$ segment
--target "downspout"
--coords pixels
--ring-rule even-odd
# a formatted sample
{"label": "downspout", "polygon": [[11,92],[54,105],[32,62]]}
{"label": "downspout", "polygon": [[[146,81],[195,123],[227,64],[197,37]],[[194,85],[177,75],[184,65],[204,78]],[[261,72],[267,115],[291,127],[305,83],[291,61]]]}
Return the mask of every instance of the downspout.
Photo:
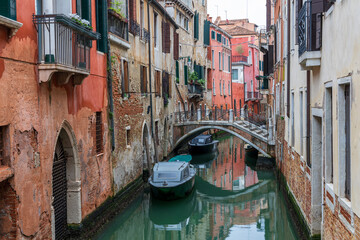
{"label": "downspout", "polygon": [[[114,123],[114,107],[113,96],[112,77],[112,70],[110,49],[110,41],[107,36],[107,83],[108,87],[109,107],[109,117],[111,137],[111,150],[114,151],[115,149],[115,142]],[[107,12],[107,10],[105,14],[106,19],[108,19]]]}
{"label": "downspout", "polygon": [[290,45],[291,37],[291,20],[290,22],[291,17],[291,13],[290,8],[291,10],[291,4],[289,0],[287,8],[288,9],[287,28],[287,68],[287,117],[290,118],[290,74],[290,67],[291,69],[290,62],[290,53],[291,43]]}
{"label": "downspout", "polygon": [[[231,109],[233,109],[233,113],[237,112],[236,111],[236,109],[234,109],[233,93],[233,88],[232,73],[232,51],[231,49],[230,60],[230,73],[231,89]],[[230,46],[231,44],[231,38],[230,40]]]}
{"label": "downspout", "polygon": [[[158,154],[157,147],[155,139],[154,128],[153,109],[152,87],[152,80],[151,75],[152,71],[151,50],[151,42],[152,44],[151,38],[150,36],[148,44],[149,64],[149,82],[150,100],[150,104],[151,124],[151,134],[154,146],[155,156],[155,162],[158,162]],[[150,0],[147,2],[147,6],[148,24],[148,30],[151,37],[151,33],[150,14],[150,3],[152,3],[152,0]]]}
{"label": "downspout", "polygon": [[306,150],[307,164],[310,168],[311,167],[310,156],[310,107],[311,105],[310,100],[311,88],[310,83],[311,73],[308,69],[307,74],[307,84],[306,82],[307,88],[307,104],[306,108],[307,120],[306,139]]}

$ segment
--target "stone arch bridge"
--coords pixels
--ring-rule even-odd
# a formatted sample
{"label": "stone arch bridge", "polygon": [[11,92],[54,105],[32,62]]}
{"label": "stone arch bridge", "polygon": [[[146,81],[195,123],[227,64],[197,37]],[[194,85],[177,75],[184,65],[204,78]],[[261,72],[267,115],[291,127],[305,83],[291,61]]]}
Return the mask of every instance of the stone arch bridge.
{"label": "stone arch bridge", "polygon": [[273,127],[270,120],[266,120],[261,122],[255,120],[254,114],[252,117],[240,115],[238,116],[232,109],[228,110],[219,110],[219,112],[205,111],[201,112],[201,110],[192,113],[188,112],[179,112],[175,113],[175,119],[173,139],[175,141],[171,152],[176,152],[182,146],[196,136],[211,129],[215,129],[227,132],[241,139],[255,148],[265,156],[270,157],[275,156],[275,147],[273,135]]}

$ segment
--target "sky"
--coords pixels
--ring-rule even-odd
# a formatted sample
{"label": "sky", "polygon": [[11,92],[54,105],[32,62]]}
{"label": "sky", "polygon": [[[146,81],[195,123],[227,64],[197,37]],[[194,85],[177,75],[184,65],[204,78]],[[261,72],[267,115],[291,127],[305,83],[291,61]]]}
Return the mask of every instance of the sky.
{"label": "sky", "polygon": [[226,15],[225,11],[227,11],[227,19],[238,19],[247,18],[247,2],[248,4],[248,15],[249,21],[256,24],[260,26],[265,26],[266,22],[266,0],[208,0],[208,14],[215,19],[217,15],[217,11],[221,19],[226,19]]}

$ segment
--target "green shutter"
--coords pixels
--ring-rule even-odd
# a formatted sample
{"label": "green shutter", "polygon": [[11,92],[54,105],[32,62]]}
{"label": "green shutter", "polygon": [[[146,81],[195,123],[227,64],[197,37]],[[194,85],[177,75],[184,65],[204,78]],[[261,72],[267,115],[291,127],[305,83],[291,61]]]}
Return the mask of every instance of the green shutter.
{"label": "green shutter", "polygon": [[1,15],[16,21],[16,0],[5,0],[5,3],[3,0],[0,6],[0,15]]}
{"label": "green shutter", "polygon": [[195,39],[199,39],[199,13],[195,12],[194,19],[194,37]]}
{"label": "green shutter", "polygon": [[184,82],[186,86],[188,83],[188,66],[186,65],[184,65]]}
{"label": "green shutter", "polygon": [[204,45],[210,45],[210,22],[208,20],[204,20]]}
{"label": "green shutter", "polygon": [[97,49],[102,52],[106,53],[107,51],[107,33],[108,35],[107,28],[107,2],[102,0],[96,0],[96,30],[101,34],[101,38],[97,41]]}
{"label": "green shutter", "polygon": [[222,35],[219,33],[217,33],[217,40],[218,42],[222,42]]}
{"label": "green shutter", "polygon": [[180,62],[176,61],[176,78],[179,79],[180,78],[179,71],[179,63]]}
{"label": "green shutter", "polygon": [[81,18],[84,19],[85,19],[91,22],[91,1],[89,0],[81,0]]}
{"label": "green shutter", "polygon": [[214,41],[216,37],[215,31],[211,31],[211,37]]}

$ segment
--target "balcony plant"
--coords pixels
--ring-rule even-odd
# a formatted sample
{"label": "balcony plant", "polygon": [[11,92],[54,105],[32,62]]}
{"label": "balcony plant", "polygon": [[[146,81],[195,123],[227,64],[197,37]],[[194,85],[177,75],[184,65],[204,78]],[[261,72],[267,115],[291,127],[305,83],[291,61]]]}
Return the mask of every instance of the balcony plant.
{"label": "balcony plant", "polygon": [[80,25],[88,29],[93,30],[92,26],[91,26],[89,21],[86,20],[81,18],[79,15],[75,14],[69,14],[69,17],[75,22],[79,25]]}
{"label": "balcony plant", "polygon": [[123,1],[113,0],[115,1],[111,1],[109,9],[116,13],[119,16],[123,19],[126,19],[126,17],[124,13],[123,12],[124,7],[124,3]]}

